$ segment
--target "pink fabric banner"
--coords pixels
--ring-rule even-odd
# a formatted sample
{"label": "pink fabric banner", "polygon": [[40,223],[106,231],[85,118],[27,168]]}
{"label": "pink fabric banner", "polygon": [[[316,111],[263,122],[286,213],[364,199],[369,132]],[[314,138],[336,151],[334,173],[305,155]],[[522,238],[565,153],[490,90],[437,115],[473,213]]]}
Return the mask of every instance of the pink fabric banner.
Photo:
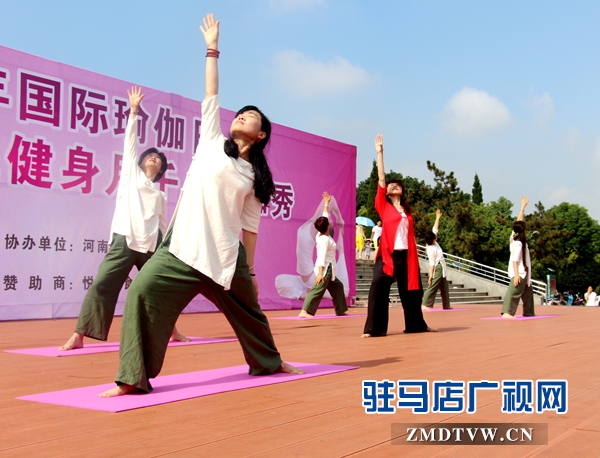
{"label": "pink fabric banner", "polygon": [[[127,90],[136,82],[126,82],[0,46],[0,213],[0,276],[2,280],[0,299],[0,320],[77,317],[83,299],[108,248],[110,225],[114,209],[128,108]],[[267,155],[278,191],[269,206],[263,208],[255,262],[262,309],[287,309],[299,307],[314,278],[312,271],[315,230],[311,223],[322,214],[322,192],[333,194],[332,213],[335,240],[338,244],[338,274],[349,296],[355,295],[354,243],[356,147],[275,124]],[[159,183],[168,196],[168,221],[171,217],[200,132],[201,103],[177,95],[145,88],[138,132],[141,152],[154,145],[168,157],[168,171]],[[187,307],[186,312],[217,310],[210,302],[199,296]],[[233,111],[221,110],[222,128],[227,133],[234,115]],[[126,286],[120,294],[117,314],[121,314],[126,295]],[[260,106],[260,101],[242,100],[240,106],[252,103]]]}

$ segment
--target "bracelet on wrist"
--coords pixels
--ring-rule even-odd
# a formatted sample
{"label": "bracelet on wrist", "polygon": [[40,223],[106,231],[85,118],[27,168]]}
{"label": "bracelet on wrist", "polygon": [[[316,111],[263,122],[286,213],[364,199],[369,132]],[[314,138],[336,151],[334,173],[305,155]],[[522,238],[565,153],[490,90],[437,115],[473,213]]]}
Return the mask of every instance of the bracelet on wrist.
{"label": "bracelet on wrist", "polygon": [[220,54],[220,51],[217,50],[212,48],[208,48],[207,50],[206,57],[213,57],[218,59]]}
{"label": "bracelet on wrist", "polygon": [[135,111],[132,110],[130,113],[130,114],[137,115],[138,115],[138,111],[137,110]]}

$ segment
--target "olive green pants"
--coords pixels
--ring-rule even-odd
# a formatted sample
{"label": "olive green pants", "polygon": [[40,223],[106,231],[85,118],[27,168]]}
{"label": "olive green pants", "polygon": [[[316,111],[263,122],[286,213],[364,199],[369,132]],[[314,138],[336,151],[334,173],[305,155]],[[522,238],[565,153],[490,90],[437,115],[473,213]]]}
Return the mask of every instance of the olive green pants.
{"label": "olive green pants", "polygon": [[515,287],[513,279],[511,277],[508,290],[505,296],[501,314],[507,313],[514,316],[516,312],[519,303],[519,299],[523,299],[523,316],[535,316],[534,310],[533,287],[531,286],[527,286],[526,280],[521,279],[519,285]]}
{"label": "olive green pants", "polygon": [[[125,236],[118,234],[113,234],[112,242],[109,251],[100,265],[96,276],[83,301],[75,331],[86,336],[99,340],[106,341],[112,322],[119,294],[134,265],[139,271],[152,256],[153,252],[142,253],[128,248]],[[161,243],[162,237],[159,231],[157,246]]]}
{"label": "olive green pants", "polygon": [[422,301],[422,305],[429,308],[433,307],[438,289],[439,288],[442,299],[442,305],[444,309],[450,309],[449,288],[447,280],[443,275],[443,266],[439,263],[434,270],[434,276],[431,283],[425,291]]}
{"label": "olive green pants", "polygon": [[309,292],[304,301],[302,309],[309,314],[314,316],[326,290],[331,294],[336,315],[343,315],[348,309],[344,293],[343,283],[338,279],[332,280],[332,267],[330,263],[322,282],[314,286]]}
{"label": "olive green pants", "polygon": [[169,252],[170,236],[169,231],[164,242],[134,280],[129,289],[123,317],[120,350],[120,366],[115,380],[117,384],[133,385],[146,392],[153,390],[148,379],[156,377],[161,370],[170,336],[179,314],[197,294],[201,294],[215,304],[230,323],[240,343],[251,375],[267,375],[275,372],[283,362],[275,346],[268,322],[258,303],[246,260],[246,250],[240,242],[236,268],[230,290],[226,290],[210,278],[181,261]]}

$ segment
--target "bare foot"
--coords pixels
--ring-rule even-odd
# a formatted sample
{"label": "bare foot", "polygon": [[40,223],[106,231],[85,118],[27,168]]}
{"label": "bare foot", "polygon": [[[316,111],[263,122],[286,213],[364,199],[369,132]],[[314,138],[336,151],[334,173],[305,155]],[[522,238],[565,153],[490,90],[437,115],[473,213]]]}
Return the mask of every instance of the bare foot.
{"label": "bare foot", "polygon": [[502,313],[502,318],[507,319],[517,319],[512,315],[511,315],[508,313],[504,313],[503,315]]}
{"label": "bare foot", "polygon": [[364,338],[370,338],[371,336],[370,334],[366,333],[364,334],[363,334],[359,337]]}
{"label": "bare foot", "polygon": [[276,372],[279,372],[293,374],[305,374],[305,371],[303,370],[290,365],[284,362],[282,362]]}
{"label": "bare foot", "polygon": [[83,348],[83,343],[84,335],[79,333],[75,332],[67,342],[63,346],[58,349],[61,351],[66,351],[81,348]]}
{"label": "bare foot", "polygon": [[108,398],[126,395],[135,392],[139,389],[134,385],[130,385],[122,384],[124,385],[119,385],[98,395],[104,398]]}
{"label": "bare foot", "polygon": [[190,342],[191,340],[182,334],[178,332],[177,328],[175,327],[169,340],[169,341]]}
{"label": "bare foot", "polygon": [[298,317],[305,318],[312,318],[312,315],[308,314],[305,310],[303,310],[299,313]]}
{"label": "bare foot", "polygon": [[428,326],[426,330],[426,332],[438,332],[438,330],[430,327]]}

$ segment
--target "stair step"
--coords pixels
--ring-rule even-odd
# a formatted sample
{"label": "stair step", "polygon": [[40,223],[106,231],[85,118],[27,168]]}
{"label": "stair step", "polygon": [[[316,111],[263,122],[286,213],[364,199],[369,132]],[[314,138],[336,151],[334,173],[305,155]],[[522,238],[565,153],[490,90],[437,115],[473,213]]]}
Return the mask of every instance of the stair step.
{"label": "stair step", "polygon": [[[467,288],[462,284],[449,282],[449,296],[451,304],[503,304],[503,298],[499,296],[489,296],[487,291],[479,291],[475,288]],[[373,261],[356,261],[356,307],[366,307],[370,287],[373,275]],[[399,296],[397,289],[392,286],[390,293],[391,306],[396,306],[400,303]],[[421,280],[424,288],[427,288],[428,274],[421,272]],[[436,303],[441,302],[441,295],[439,291],[436,294]]]}

